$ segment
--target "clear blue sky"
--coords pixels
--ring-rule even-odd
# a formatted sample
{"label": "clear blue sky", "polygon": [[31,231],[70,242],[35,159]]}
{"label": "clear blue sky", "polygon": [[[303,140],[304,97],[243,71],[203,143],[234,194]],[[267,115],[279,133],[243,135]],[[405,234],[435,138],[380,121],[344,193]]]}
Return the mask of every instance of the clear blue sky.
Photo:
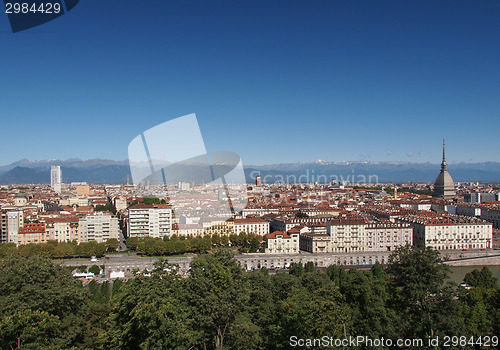
{"label": "clear blue sky", "polygon": [[442,138],[446,137],[449,162],[500,161],[500,2],[495,0],[464,1],[230,0],[82,0],[71,12],[47,24],[16,34],[11,33],[6,15],[0,13],[0,51],[2,67],[0,78],[1,165],[20,159],[88,158],[126,159],[128,143],[141,132],[167,120],[196,112],[208,150],[231,150],[240,154],[245,164],[263,164],[317,160],[395,160],[440,163]]}

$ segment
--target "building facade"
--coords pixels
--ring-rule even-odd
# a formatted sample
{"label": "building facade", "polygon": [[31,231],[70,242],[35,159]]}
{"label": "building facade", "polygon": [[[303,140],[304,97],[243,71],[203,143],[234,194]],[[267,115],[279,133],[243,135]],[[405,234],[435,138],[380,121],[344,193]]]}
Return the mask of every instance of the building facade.
{"label": "building facade", "polygon": [[100,243],[105,242],[109,239],[119,239],[120,235],[120,229],[118,219],[116,216],[108,212],[95,212],[80,218],[79,224],[79,242],[84,242],[95,241]]}
{"label": "building facade", "polygon": [[264,236],[269,234],[270,226],[269,222],[263,219],[257,218],[247,218],[243,219],[234,219],[234,233],[239,234],[243,232],[248,233],[253,233],[257,235]]}
{"label": "building facade", "polygon": [[150,205],[140,203],[128,209],[128,214],[127,237],[162,237],[171,235],[172,227],[172,208],[164,204]]}
{"label": "building facade", "polygon": [[61,184],[62,182],[62,172],[60,166],[51,166],[51,171],[50,175],[51,181],[51,187],[54,188],[56,184]]}
{"label": "building facade", "polygon": [[405,219],[414,227],[413,236],[413,241],[415,245],[422,247],[430,247],[437,250],[452,250],[487,249],[492,247],[492,224],[483,220],[471,217],[455,216],[450,215],[446,216],[438,216],[434,217],[422,216],[416,216]]}

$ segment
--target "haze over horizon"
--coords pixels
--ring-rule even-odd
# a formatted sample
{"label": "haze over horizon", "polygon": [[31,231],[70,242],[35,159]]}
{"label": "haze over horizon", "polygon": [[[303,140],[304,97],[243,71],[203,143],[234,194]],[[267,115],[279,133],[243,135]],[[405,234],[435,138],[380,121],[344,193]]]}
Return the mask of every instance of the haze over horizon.
{"label": "haze over horizon", "polygon": [[[437,165],[441,163],[441,161],[437,162],[423,161],[399,160],[339,160],[339,161],[320,159],[314,160],[294,161],[278,163],[246,164],[242,164],[245,166],[268,166],[284,164],[334,164],[357,163],[382,163],[420,164],[430,164]],[[95,158],[82,159],[74,157],[76,158],[59,159],[53,158],[35,160],[26,158],[21,159],[8,163],[0,163],[0,167],[3,167],[18,163],[25,162],[37,163],[41,164],[45,163],[62,162],[82,162],[97,161],[121,163],[128,163],[128,159],[116,160],[117,159]],[[482,163],[487,163],[491,162],[496,163],[500,163],[497,161],[490,161],[486,160],[481,162],[469,162],[463,161],[451,162],[447,161],[448,165],[459,164],[463,163],[467,164]]]}

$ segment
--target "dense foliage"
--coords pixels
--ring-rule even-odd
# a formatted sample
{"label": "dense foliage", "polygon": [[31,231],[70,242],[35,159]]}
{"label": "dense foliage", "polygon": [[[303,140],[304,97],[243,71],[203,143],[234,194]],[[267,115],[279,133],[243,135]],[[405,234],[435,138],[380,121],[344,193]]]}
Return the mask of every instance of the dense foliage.
{"label": "dense foliage", "polygon": [[110,239],[104,243],[100,243],[93,241],[79,243],[76,241],[64,242],[50,241],[46,243],[22,245],[16,247],[16,245],[12,243],[4,243],[0,244],[0,257],[6,256],[12,254],[23,256],[25,257],[42,255],[55,258],[76,257],[80,257],[103,256],[108,251],[115,250],[118,246],[118,240],[114,239]]}
{"label": "dense foliage", "polygon": [[176,269],[165,260],[158,261],[150,277],[141,276],[124,283],[118,280],[112,283],[82,285],[71,278],[67,270],[42,257],[7,256],[0,260],[0,348],[5,349],[18,348],[35,349],[176,349],[290,349],[290,337],[317,338],[327,335],[334,338],[362,335],[374,338],[419,338],[448,335],[491,335],[500,333],[500,293],[495,280],[486,269],[473,272],[466,277],[473,288],[461,291],[446,282],[448,271],[436,252],[405,247],[395,252],[387,269],[378,264],[368,271],[331,266],[324,272],[316,269],[312,263],[291,265],[289,273],[270,274],[265,268],[246,273],[226,249],[199,256],[192,261],[190,274],[187,278],[175,274]]}
{"label": "dense foliage", "polygon": [[106,203],[105,205],[99,204],[94,207],[94,210],[97,211],[108,211],[115,215],[117,211],[115,206],[111,203]]}
{"label": "dense foliage", "polygon": [[148,237],[141,239],[134,237],[127,238],[125,243],[129,249],[143,255],[154,256],[183,254],[189,252],[196,252],[194,253],[206,252],[214,248],[234,246],[232,247],[239,247],[242,252],[257,252],[260,248],[260,243],[263,237],[250,233],[243,232],[238,235],[234,234],[228,235],[221,235],[217,234],[192,237],[188,237],[172,235],[171,237],[166,236],[162,238],[156,238]]}

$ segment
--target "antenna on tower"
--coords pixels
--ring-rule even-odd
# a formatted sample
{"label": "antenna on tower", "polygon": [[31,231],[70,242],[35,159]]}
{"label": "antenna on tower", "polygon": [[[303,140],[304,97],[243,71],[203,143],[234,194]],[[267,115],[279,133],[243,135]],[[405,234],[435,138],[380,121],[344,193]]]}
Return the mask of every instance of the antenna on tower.
{"label": "antenna on tower", "polygon": [[447,170],[447,165],[445,155],[445,140],[443,137],[443,157],[441,166],[442,170],[442,171]]}

